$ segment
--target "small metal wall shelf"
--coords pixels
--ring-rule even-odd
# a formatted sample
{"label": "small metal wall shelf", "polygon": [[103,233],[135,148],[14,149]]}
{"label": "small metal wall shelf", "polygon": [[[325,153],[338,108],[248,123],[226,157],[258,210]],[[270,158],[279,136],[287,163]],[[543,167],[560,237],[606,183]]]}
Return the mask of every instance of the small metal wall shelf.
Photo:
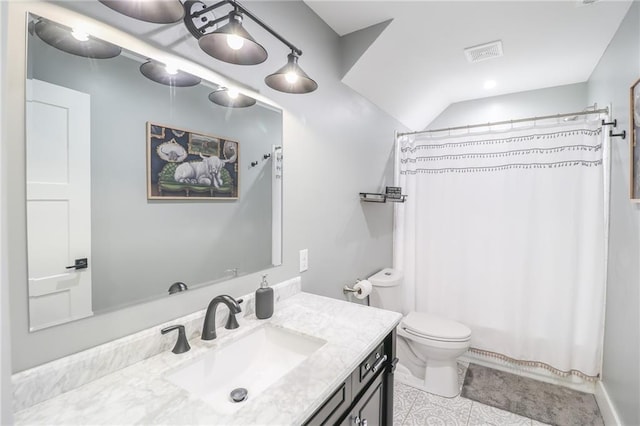
{"label": "small metal wall shelf", "polygon": [[400,195],[398,196],[394,195],[392,196],[388,194],[380,193],[374,193],[360,192],[360,200],[366,202],[386,203],[387,202],[405,202],[407,195]]}

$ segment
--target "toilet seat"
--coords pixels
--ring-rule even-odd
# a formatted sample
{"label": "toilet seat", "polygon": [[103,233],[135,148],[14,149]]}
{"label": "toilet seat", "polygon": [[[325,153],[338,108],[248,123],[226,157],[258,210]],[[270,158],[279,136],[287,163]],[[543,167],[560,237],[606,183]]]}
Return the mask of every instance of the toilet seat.
{"label": "toilet seat", "polygon": [[408,334],[420,338],[443,342],[465,342],[470,340],[471,331],[466,325],[436,315],[419,312],[411,312],[404,317],[400,325],[401,329]]}

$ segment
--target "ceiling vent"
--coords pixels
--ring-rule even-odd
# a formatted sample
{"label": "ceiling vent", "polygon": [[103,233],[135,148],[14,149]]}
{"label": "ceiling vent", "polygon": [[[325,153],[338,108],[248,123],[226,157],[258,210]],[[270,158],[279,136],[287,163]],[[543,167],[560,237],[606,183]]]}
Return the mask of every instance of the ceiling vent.
{"label": "ceiling vent", "polygon": [[470,63],[474,63],[503,56],[502,42],[500,40],[492,42],[466,48],[464,50],[467,59]]}

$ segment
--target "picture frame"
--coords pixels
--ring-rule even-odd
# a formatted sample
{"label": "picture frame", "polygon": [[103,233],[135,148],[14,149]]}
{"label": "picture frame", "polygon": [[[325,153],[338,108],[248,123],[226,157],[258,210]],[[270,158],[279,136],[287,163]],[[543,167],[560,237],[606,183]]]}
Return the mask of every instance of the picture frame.
{"label": "picture frame", "polygon": [[640,137],[640,78],[633,83],[630,89],[630,134],[631,138],[629,146],[630,146],[630,198],[632,202],[640,203],[640,149],[637,149],[638,138]]}
{"label": "picture frame", "polygon": [[239,142],[186,129],[151,122],[147,122],[147,199],[152,200],[237,200],[239,196]]}

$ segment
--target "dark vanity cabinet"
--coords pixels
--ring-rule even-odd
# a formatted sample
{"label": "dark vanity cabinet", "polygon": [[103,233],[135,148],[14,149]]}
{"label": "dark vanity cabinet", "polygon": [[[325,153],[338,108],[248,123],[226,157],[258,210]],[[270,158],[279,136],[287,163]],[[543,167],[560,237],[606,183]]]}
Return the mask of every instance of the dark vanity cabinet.
{"label": "dark vanity cabinet", "polygon": [[397,360],[395,356],[395,328],[378,346],[345,380],[310,418],[305,425],[357,425],[364,426],[391,425],[393,417],[393,374]]}

